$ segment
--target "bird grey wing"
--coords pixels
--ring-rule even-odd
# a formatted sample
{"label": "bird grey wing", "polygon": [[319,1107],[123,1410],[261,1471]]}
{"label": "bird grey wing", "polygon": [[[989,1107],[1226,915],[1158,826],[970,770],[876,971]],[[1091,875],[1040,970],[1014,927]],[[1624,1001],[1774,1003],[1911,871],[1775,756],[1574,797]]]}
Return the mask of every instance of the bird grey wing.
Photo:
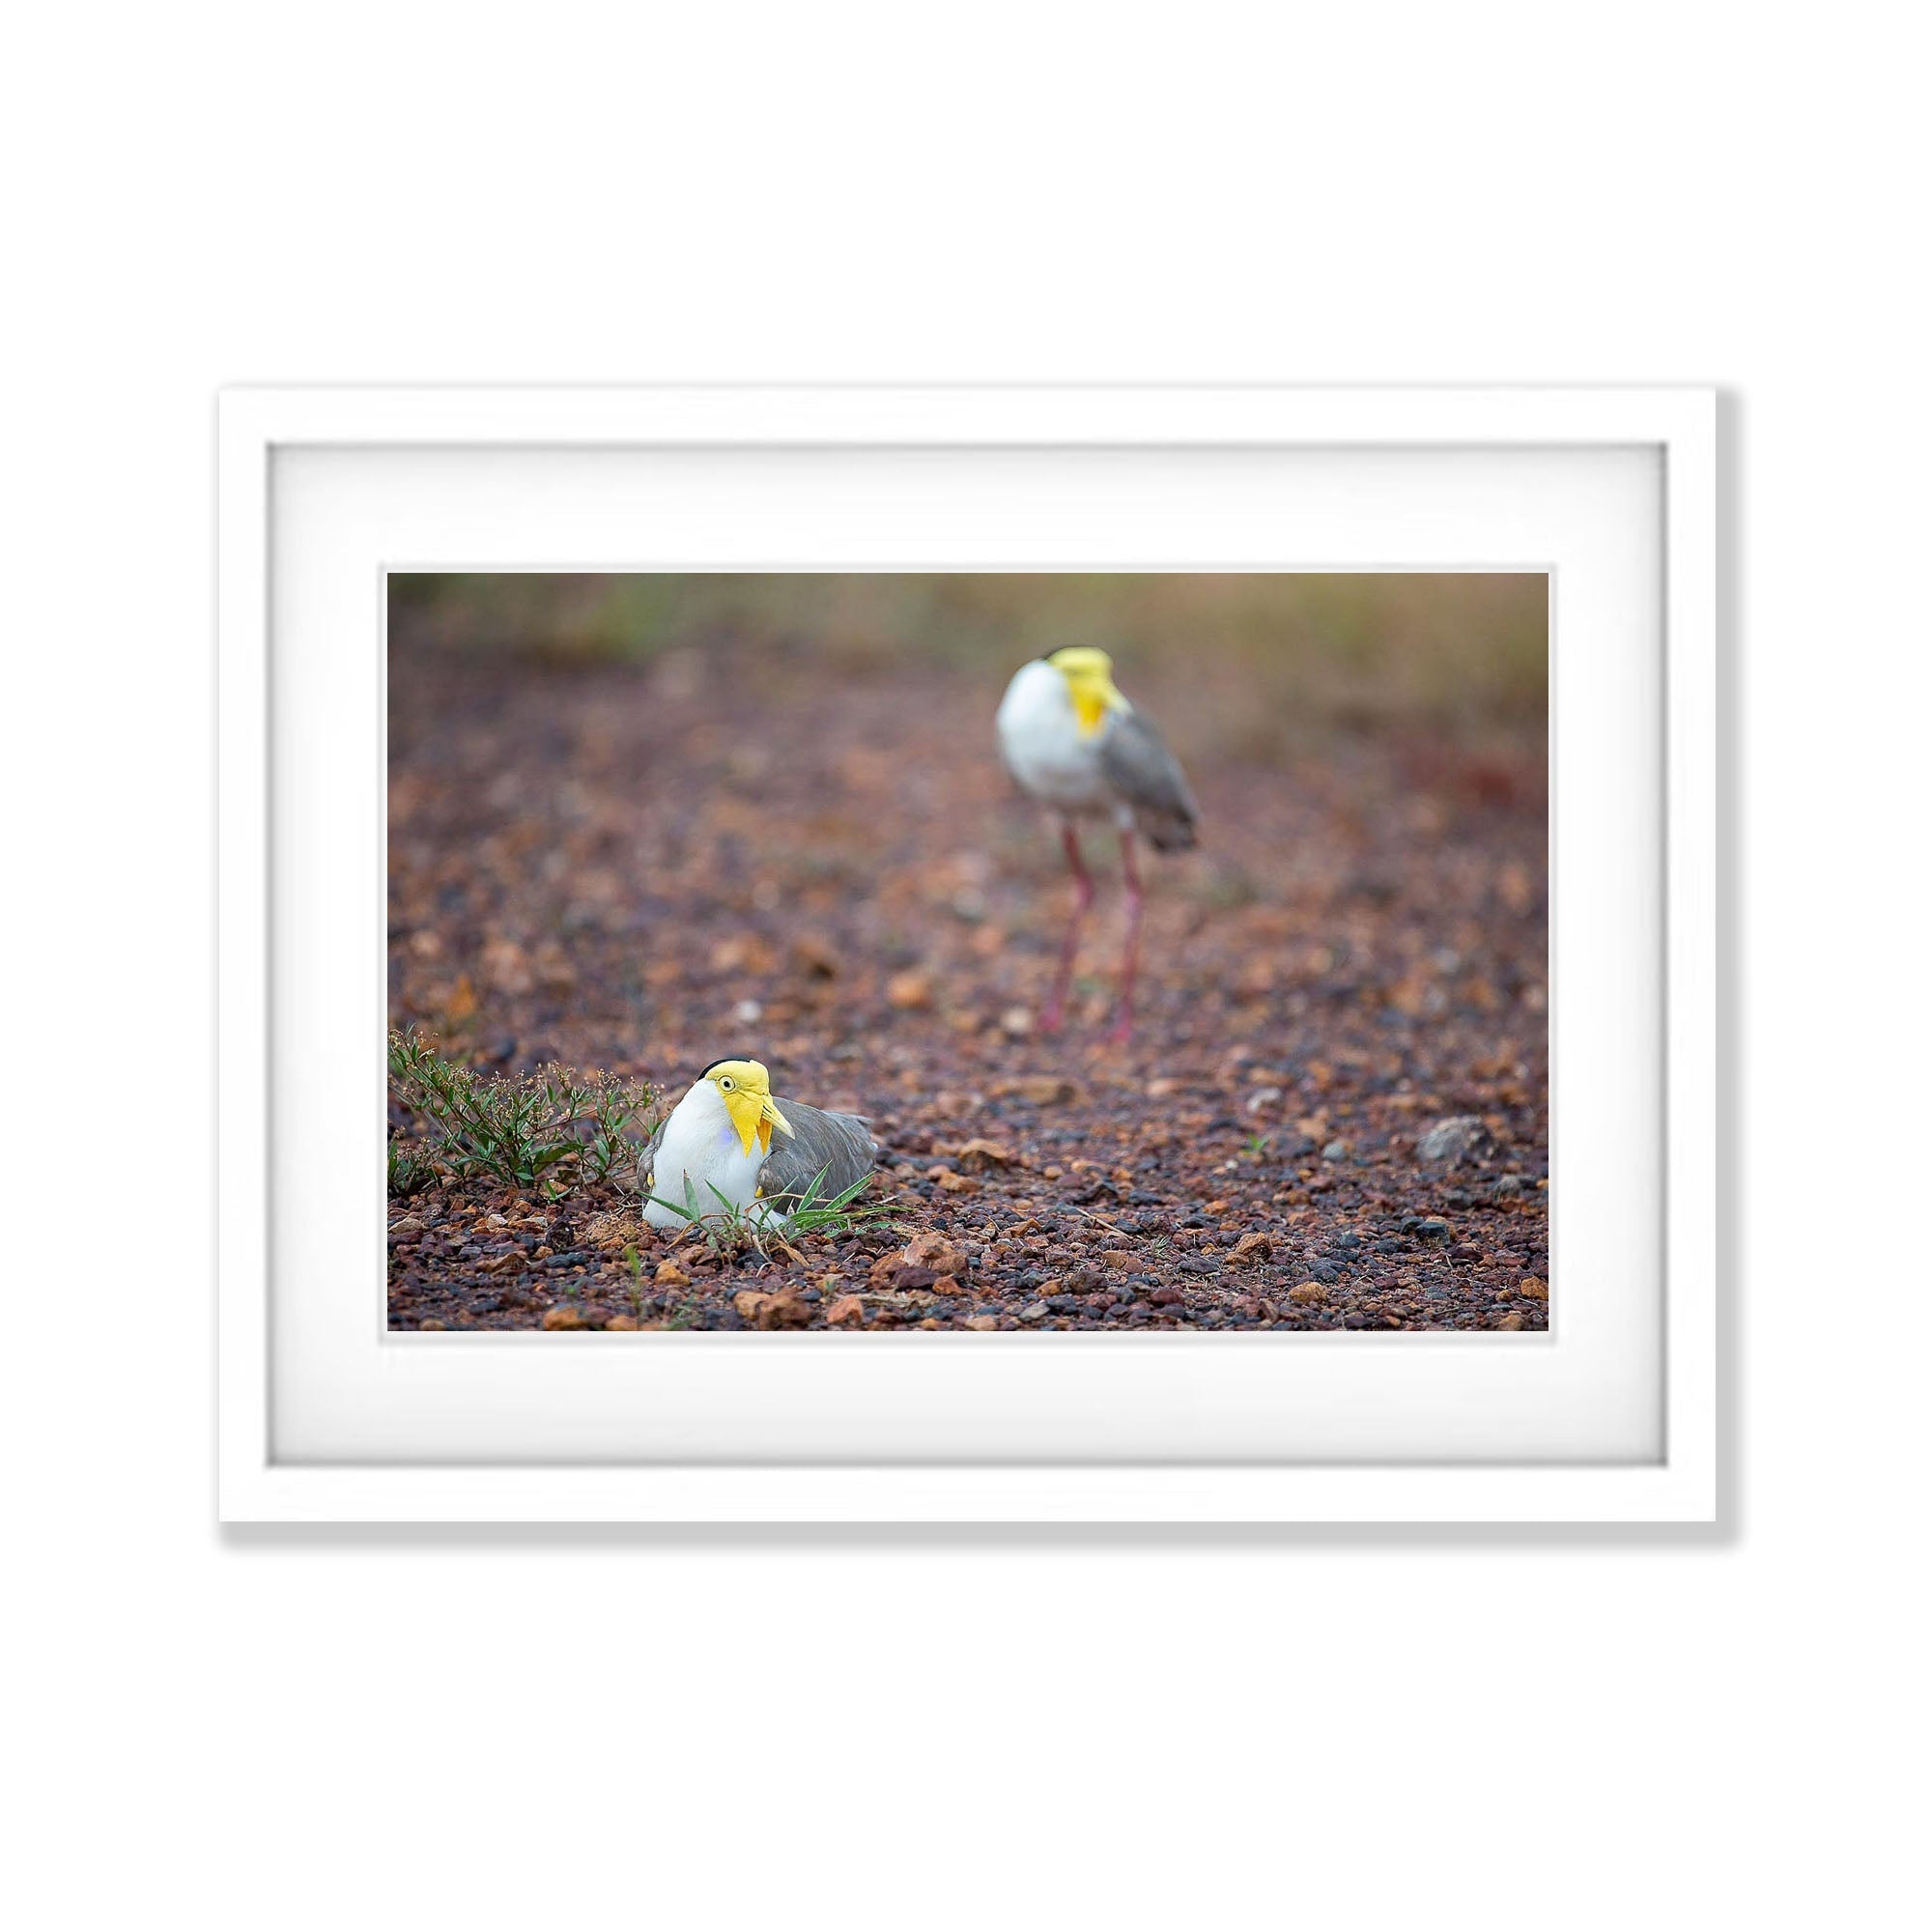
{"label": "bird grey wing", "polygon": [[654,1191],[653,1180],[655,1159],[664,1138],[668,1119],[668,1115],[657,1126],[640,1150],[636,1172],[640,1194],[649,1195]]}
{"label": "bird grey wing", "polygon": [[1099,748],[1099,765],[1110,785],[1131,810],[1136,826],[1159,851],[1182,850],[1195,845],[1198,810],[1182,769],[1151,723],[1132,709],[1116,712]]}
{"label": "bird grey wing", "polygon": [[875,1146],[866,1122],[857,1116],[821,1110],[796,1101],[780,1099],[777,1103],[793,1129],[790,1135],[774,1132],[771,1148],[759,1177],[763,1198],[784,1208],[795,1205],[810,1192],[820,1202],[834,1199],[872,1173]]}

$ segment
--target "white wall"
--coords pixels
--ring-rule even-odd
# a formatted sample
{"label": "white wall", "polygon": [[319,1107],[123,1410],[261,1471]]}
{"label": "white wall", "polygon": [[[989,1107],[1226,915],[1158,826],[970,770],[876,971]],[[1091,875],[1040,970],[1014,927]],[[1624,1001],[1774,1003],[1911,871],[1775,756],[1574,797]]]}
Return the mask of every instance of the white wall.
{"label": "white wall", "polygon": [[[1924,59],[1907,9],[1333,7],[1267,30],[1233,8],[1068,16],[1041,7],[636,11],[40,9],[10,27],[4,372],[10,1007],[4,1397],[9,1535],[0,1901],[21,1926],[860,1923],[1529,1924],[1897,1923],[1924,1794],[1925,955],[1919,945],[1926,736]],[[223,1539],[211,1520],[212,391],[226,381],[923,377],[1719,381],[1732,394],[1730,1051],[1737,1507],[1727,1535],[1117,1538],[360,1534]]]}

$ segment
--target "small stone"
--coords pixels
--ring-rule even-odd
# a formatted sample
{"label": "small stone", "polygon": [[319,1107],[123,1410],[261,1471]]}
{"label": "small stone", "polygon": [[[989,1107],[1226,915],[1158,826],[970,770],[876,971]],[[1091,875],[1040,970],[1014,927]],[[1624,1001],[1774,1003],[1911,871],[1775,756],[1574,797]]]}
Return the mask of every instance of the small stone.
{"label": "small stone", "polygon": [[1044,1300],[1036,1300],[1021,1309],[1019,1316],[1020,1321],[1032,1323],[1044,1320],[1049,1312],[1047,1304]]}
{"label": "small stone", "polygon": [[1252,1231],[1241,1236],[1229,1253],[1229,1260],[1233,1264],[1247,1265],[1268,1260],[1272,1253],[1272,1243],[1268,1235],[1261,1231]]}
{"label": "small stone", "polygon": [[1002,1096],[1022,1098],[1040,1106],[1070,1104],[1077,1102],[1080,1096],[1080,1089],[1074,1081],[1063,1075],[1017,1076],[1004,1081],[993,1091]]}
{"label": "small stone", "polygon": [[498,938],[488,942],[483,949],[482,969],[488,983],[497,990],[512,996],[522,996],[533,990],[535,981],[523,948],[508,939]]}
{"label": "small stone", "polygon": [[793,963],[812,978],[831,980],[838,977],[841,968],[841,957],[830,941],[819,935],[804,933],[793,935],[790,950]]}
{"label": "small stone", "polygon": [[424,1223],[418,1218],[413,1216],[406,1216],[391,1224],[389,1229],[390,1238],[401,1239],[412,1238],[425,1233]]}
{"label": "small stone", "polygon": [[928,1009],[932,1006],[932,987],[929,976],[922,971],[914,969],[894,974],[887,982],[886,997],[891,1005],[902,1010],[919,1010]]}
{"label": "small stone", "polygon": [[1154,1290],[1150,1299],[1156,1306],[1167,1307],[1184,1305],[1185,1297],[1184,1291],[1177,1284],[1164,1284]]}
{"label": "small stone", "polygon": [[925,1230],[915,1235],[903,1250],[903,1260],[908,1264],[930,1269],[934,1276],[945,1275],[965,1276],[971,1264],[965,1251],[946,1236],[934,1230]]}
{"label": "small stone", "polygon": [[998,1329],[998,1318],[992,1314],[980,1313],[968,1318],[964,1324],[967,1329],[981,1332],[989,1332]]}
{"label": "small stone", "polygon": [[1119,1269],[1131,1269],[1138,1265],[1138,1257],[1131,1251],[1120,1247],[1101,1250],[1098,1256],[1099,1261],[1111,1267]]}
{"label": "small stone", "polygon": [[583,1319],[578,1309],[567,1304],[559,1304],[547,1310],[541,1319],[541,1326],[544,1330],[556,1331],[580,1330],[585,1326]]}
{"label": "small stone", "polygon": [[1477,1157],[1491,1149],[1493,1140],[1486,1123],[1477,1116],[1449,1117],[1436,1122],[1424,1133],[1417,1144],[1417,1157],[1427,1164],[1453,1166]]}
{"label": "small stone", "polygon": [[1294,1285],[1289,1291],[1289,1299],[1293,1302],[1304,1304],[1316,1304],[1326,1302],[1327,1289],[1322,1283],[1310,1279]]}
{"label": "small stone", "polygon": [[733,1295],[733,1305],[740,1318],[749,1322],[755,1321],[775,1297],[769,1293],[747,1289],[739,1292]]}
{"label": "small stone", "polygon": [[1031,1035],[1035,1021],[1030,1010],[1023,1007],[1012,1007],[1004,1010],[1000,1017],[1000,1030],[1011,1038],[1021,1038]]}
{"label": "small stone", "polygon": [[1544,1281],[1534,1275],[1522,1279],[1519,1285],[1519,1293],[1525,1296],[1540,1300],[1548,1298],[1548,1288]]}
{"label": "small stone", "polygon": [[971,1173],[983,1173],[996,1168],[1005,1168],[1013,1164],[1015,1157],[1013,1149],[986,1139],[975,1138],[960,1146],[954,1156],[961,1170]]}
{"label": "small stone", "polygon": [[1517,1312],[1510,1312],[1500,1317],[1493,1325],[1498,1330],[1520,1331],[1524,1327],[1524,1320],[1521,1314]]}
{"label": "small stone", "polygon": [[1328,1162],[1339,1162],[1347,1159],[1350,1151],[1350,1145],[1346,1139],[1338,1138],[1328,1142],[1321,1150],[1321,1159]]}
{"label": "small stone", "polygon": [[418,1324],[420,1331],[447,1331],[447,1324],[440,1320],[429,1319],[422,1321]]}
{"label": "small stone", "polygon": [[826,1312],[827,1322],[832,1325],[863,1324],[865,1318],[864,1307],[860,1297],[855,1293],[848,1293],[839,1296],[831,1303]]}
{"label": "small stone", "polygon": [[607,1331],[634,1332],[639,1330],[640,1325],[637,1318],[631,1314],[620,1313],[611,1317],[605,1323]]}
{"label": "small stone", "polygon": [[980,1182],[946,1166],[940,1165],[928,1170],[929,1176],[942,1190],[951,1193],[971,1193],[980,1191]]}
{"label": "small stone", "polygon": [[757,1312],[754,1324],[762,1329],[794,1328],[809,1325],[813,1314],[812,1306],[787,1288],[779,1293],[764,1297],[764,1304]]}

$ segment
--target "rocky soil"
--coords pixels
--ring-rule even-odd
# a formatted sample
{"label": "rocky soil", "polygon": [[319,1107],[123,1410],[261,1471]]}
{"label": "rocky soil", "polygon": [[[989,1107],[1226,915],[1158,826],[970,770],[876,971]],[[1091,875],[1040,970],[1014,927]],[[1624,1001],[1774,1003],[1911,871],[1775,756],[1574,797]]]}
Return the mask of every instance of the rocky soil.
{"label": "rocky soil", "polygon": [[620,1187],[582,1187],[554,1202],[479,1185],[434,1186],[390,1204],[390,1324],[401,1329],[1543,1329],[1548,1321],[1545,768],[1542,737],[1334,731],[1287,755],[1240,728],[1242,693],[1201,673],[1129,685],[1188,762],[1204,810],[1200,853],[1151,861],[1139,1031],[1127,1049],[1103,1044],[1120,915],[1110,837],[1088,841],[1103,889],[1084,944],[1071,1025],[1052,1039],[1034,1031],[1069,897],[1054,838],[1009,788],[989,742],[1001,678],[918,661],[867,675],[721,645],[636,665],[582,668],[398,647],[391,674],[390,936],[392,1019],[430,1028],[450,1056],[510,1071],[554,1059],[648,1079],[670,1103],[707,1062],[731,1053],[766,1061],[778,1094],[867,1114],[883,1146],[878,1188],[896,1205],[894,1225],[728,1257],[649,1231]]}

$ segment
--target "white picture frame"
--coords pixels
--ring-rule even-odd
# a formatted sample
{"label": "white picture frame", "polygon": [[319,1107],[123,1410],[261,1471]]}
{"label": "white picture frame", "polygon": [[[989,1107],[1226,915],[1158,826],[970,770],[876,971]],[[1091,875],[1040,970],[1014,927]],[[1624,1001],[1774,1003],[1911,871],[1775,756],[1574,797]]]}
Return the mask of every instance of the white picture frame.
{"label": "white picture frame", "polygon": [[[879,388],[236,389],[219,408],[219,1513],[225,1521],[1712,1521],[1719,1509],[1716,1202],[1716,400],[1708,389]],[[1428,1406],[1390,1407],[1389,1454],[1357,1432],[1330,1454],[1307,1378],[1361,1373],[1353,1358],[1254,1349],[1303,1338],[1199,1337],[1182,1370],[1143,1337],[723,1338],[678,1370],[726,1404],[733,1378],[772,1394],[807,1359],[846,1366],[886,1346],[962,1340],[972,1351],[897,1356],[900,1374],[980,1387],[985,1407],[1096,1416],[1109,1399],[1104,1457],[891,1454],[886,1417],[866,1455],[721,1454],[639,1457],[617,1440],[601,1456],[594,1429],[437,1456],[381,1425],[371,1380],[339,1398],[319,1453],[290,1454],[329,1350],[287,1346],[309,1333],[297,1303],[275,1300],[312,1244],[276,1244],[272,1215],[307,1210],[314,1228],[361,1214],[357,1203],[295,1197],[329,1185],[324,1162],[288,1166],[270,1116],[303,1048],[275,1040],[270,923],[292,811],[272,791],[271,715],[313,588],[276,546],[276,518],[298,502],[332,516],[353,485],[303,452],[435,462],[434,510],[479,490],[463,552],[374,549],[397,565],[502,565],[519,529],[517,467],[588,456],[646,466],[698,453],[727,479],[734,454],[834,452],[848,474],[996,457],[1018,476],[1029,454],[1078,452],[1092,476],[1115,461],[1144,474],[1215,451],[1325,466],[1356,477],[1366,530],[1382,458],[1484,459],[1500,477],[1513,452],[1634,455],[1654,482],[1657,664],[1623,667],[1608,648],[1588,655],[1605,673],[1655,674],[1657,759],[1644,779],[1607,765],[1573,821],[1641,806],[1659,912],[1653,954],[1597,961],[1593,969],[1642,986],[1657,1020],[1654,1141],[1638,1134],[1630,1157],[1656,1162],[1656,1225],[1632,1236],[1656,1261],[1651,1454],[1511,1456],[1506,1438],[1442,1428],[1437,1455],[1418,1428]],[[1135,1454],[1135,1419],[1162,1412],[1162,1378],[1179,1374],[1205,1408],[1215,1378],[1242,1378],[1257,1403],[1287,1363],[1303,1383],[1293,1459],[1175,1454],[1176,1433]],[[541,1337],[542,1357],[463,1355],[472,1409],[536,1360],[535,1401],[582,1417],[622,1414],[625,1377],[663,1337]],[[891,563],[835,533],[810,557],[728,530],[621,549],[583,497],[581,548],[532,537],[521,564],[558,568]],[[1215,564],[1197,545],[1163,540],[1153,497],[1133,549],[1100,555],[1101,529],[1073,554],[988,552],[963,519],[954,567]],[[342,1329],[364,1373],[391,1386],[428,1369],[383,1337]],[[381,600],[368,583],[365,638],[353,600],[338,611],[327,647],[380,656]],[[1427,504],[1382,564],[1459,567],[1429,543]],[[1429,1358],[1444,1388],[1488,1372],[1467,1344]],[[1571,1107],[1589,1107],[1582,1051],[1557,1060]],[[1298,560],[1362,568],[1362,538]],[[381,691],[357,669],[343,687],[380,720]],[[1462,555],[1460,567],[1532,562],[1520,553]],[[381,790],[381,769],[354,761],[347,783]],[[1250,547],[1220,564],[1284,567]],[[1569,1182],[1553,1195],[1559,1241]],[[324,705],[298,730],[330,729]],[[1478,1337],[1478,1349],[1545,1338]],[[366,839],[355,865],[381,863]]]}

